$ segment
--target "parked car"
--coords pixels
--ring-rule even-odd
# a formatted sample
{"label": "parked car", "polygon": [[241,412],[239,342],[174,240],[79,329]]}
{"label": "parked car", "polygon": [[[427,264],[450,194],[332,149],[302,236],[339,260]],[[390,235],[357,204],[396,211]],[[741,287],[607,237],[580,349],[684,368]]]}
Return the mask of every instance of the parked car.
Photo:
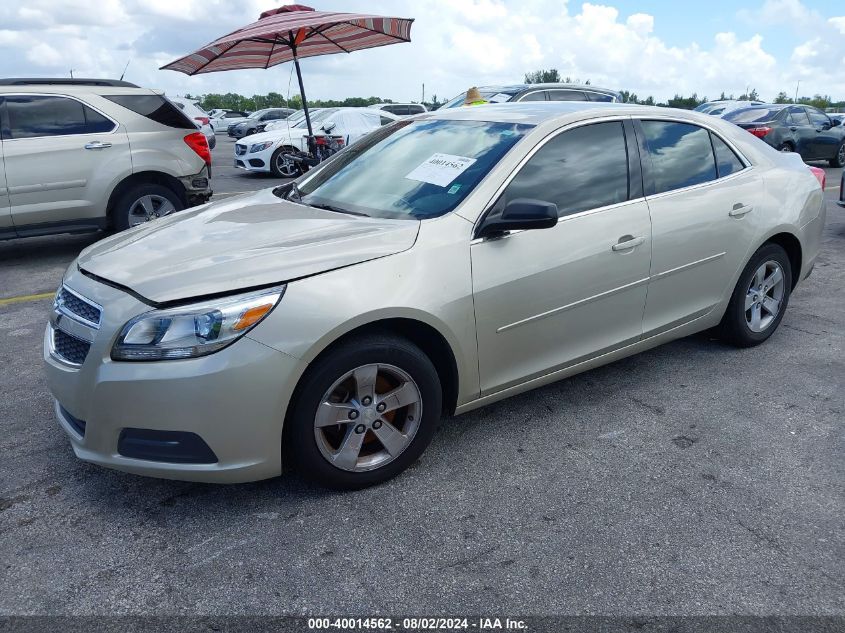
{"label": "parked car", "polygon": [[216,133],[227,132],[230,125],[234,125],[243,121],[250,115],[245,111],[225,110],[212,116],[210,123],[215,132]]}
{"label": "parked car", "polygon": [[259,124],[266,123],[270,121],[284,119],[295,111],[287,108],[269,108],[256,111],[251,114],[241,122],[230,124],[227,128],[228,136],[236,138],[242,138],[256,133]]}
{"label": "parked car", "polygon": [[845,207],[845,171],[844,169],[840,179],[840,190],[839,199],[836,203],[841,207]]}
{"label": "parked car", "polygon": [[[492,103],[538,101],[582,101],[621,102],[621,95],[616,91],[583,84],[551,83],[543,84],[518,84],[507,86],[488,86],[478,88],[483,100]],[[466,92],[462,92],[451,100],[442,105],[439,109],[446,109],[464,106]]]}
{"label": "parked car", "polygon": [[[298,164],[285,156],[293,151],[307,151],[307,125],[303,116],[297,123],[243,138],[235,143],[234,152],[234,163],[236,167],[249,171],[260,172],[271,172],[278,177],[294,177],[300,174],[301,170]],[[344,146],[349,146],[367,134],[383,125],[390,123],[400,118],[387,112],[367,108],[342,107],[321,109],[311,114],[312,128],[315,133],[321,132],[342,137]]]}
{"label": "parked car", "polygon": [[211,196],[210,174],[211,156],[206,138],[183,112],[159,93],[126,82],[97,79],[39,79],[0,79],[0,239],[111,228],[121,230],[208,200]]}
{"label": "parked car", "polygon": [[719,101],[705,102],[694,109],[695,111],[714,116],[723,116],[728,113],[738,109],[761,105],[764,105],[765,102],[760,101],[738,100],[721,100]]}
{"label": "parked car", "polygon": [[768,104],[737,110],[726,115],[724,119],[736,124],[780,151],[787,152],[797,152],[805,160],[828,160],[832,167],[845,167],[845,127],[835,126],[827,114],[813,107],[801,105]]}
{"label": "parked car", "polygon": [[415,462],[430,441],[442,414],[459,414],[714,326],[725,340],[745,348],[765,342],[777,329],[795,286],[810,274],[819,253],[826,208],[821,186],[806,167],[721,119],[681,110],[584,102],[512,104],[441,110],[378,129],[298,181],[189,211],[87,247],[67,269],[45,337],[46,373],[59,421],[79,458],[104,466],[157,477],[222,482],[248,481],[278,475],[287,461],[303,475],[336,488],[355,488],[385,481]]}
{"label": "parked car", "polygon": [[[304,120],[305,119],[304,110],[300,109],[291,114],[284,119],[282,119],[271,121],[265,124],[264,131],[269,131],[281,129],[287,129]],[[323,108],[309,108],[309,112],[312,117]]]}
{"label": "parked car", "polygon": [[206,112],[194,101],[182,98],[174,97],[168,99],[181,109],[190,118],[196,123],[197,127],[206,137],[210,149],[214,149],[216,145],[216,139],[214,131],[210,124],[210,118]]}
{"label": "parked car", "polygon": [[425,105],[417,103],[384,103],[382,104],[376,104],[368,106],[368,107],[388,112],[398,116],[409,116],[424,113],[428,111]]}

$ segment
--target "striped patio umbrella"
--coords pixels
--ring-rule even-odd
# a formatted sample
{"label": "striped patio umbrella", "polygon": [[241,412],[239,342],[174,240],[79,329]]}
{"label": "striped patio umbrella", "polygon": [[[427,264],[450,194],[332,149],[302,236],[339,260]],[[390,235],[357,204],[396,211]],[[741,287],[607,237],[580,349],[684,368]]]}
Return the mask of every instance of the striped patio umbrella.
{"label": "striped patio umbrella", "polygon": [[310,7],[294,4],[263,12],[257,21],[218,39],[193,52],[162,67],[191,75],[213,72],[242,69],[267,68],[292,60],[295,64],[309,135],[313,135],[299,62],[300,58],[343,52],[348,53],[353,51],[410,41],[410,31],[414,19],[397,18],[373,15],[316,11]]}

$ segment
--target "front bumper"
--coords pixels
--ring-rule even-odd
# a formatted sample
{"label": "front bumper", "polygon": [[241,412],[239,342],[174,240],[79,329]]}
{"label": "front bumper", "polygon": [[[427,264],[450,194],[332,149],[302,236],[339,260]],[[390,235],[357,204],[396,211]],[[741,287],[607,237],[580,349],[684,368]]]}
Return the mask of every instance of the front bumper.
{"label": "front bumper", "polygon": [[[127,318],[151,308],[119,290],[94,282],[76,271],[65,279],[65,284],[103,307],[103,320],[81,367],[71,367],[50,353],[49,324],[44,343],[44,358],[48,383],[56,401],[56,414],[78,458],[106,467],[142,475],[181,480],[230,483],[258,480],[282,474],[281,445],[283,419],[294,387],[304,367],[302,362],[247,337],[212,355],[194,359],[152,362],[113,362],[109,355],[116,333]],[[218,459],[213,463],[181,463],[134,458],[119,454],[119,439],[124,429],[143,429],[197,434]]]}
{"label": "front bumper", "polygon": [[274,146],[265,150],[259,152],[249,153],[247,147],[247,153],[239,155],[235,152],[234,159],[234,167],[254,172],[262,172],[267,173],[271,171],[271,160],[276,147]]}

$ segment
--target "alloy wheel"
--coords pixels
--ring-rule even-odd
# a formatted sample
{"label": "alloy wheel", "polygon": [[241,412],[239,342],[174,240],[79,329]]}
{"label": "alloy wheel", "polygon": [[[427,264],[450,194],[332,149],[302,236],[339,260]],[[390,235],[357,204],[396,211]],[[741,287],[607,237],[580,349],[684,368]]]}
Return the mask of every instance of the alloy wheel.
{"label": "alloy wheel", "polygon": [[419,387],[409,374],[395,366],[387,364],[369,364],[355,368],[336,380],[323,396],[314,420],[314,432],[317,445],[323,457],[338,469],[354,472],[370,471],[382,467],[396,459],[411,443],[418,430],[422,414],[422,397]]}
{"label": "alloy wheel", "polygon": [[779,314],[784,296],[784,275],[780,264],[772,259],[760,265],[751,280],[745,297],[745,314],[746,322],[750,330],[757,333],[764,331],[773,323]]}
{"label": "alloy wheel", "polygon": [[839,148],[837,155],[837,158],[840,165],[844,165],[845,163],[845,143],[843,143]]}
{"label": "alloy wheel", "polygon": [[153,219],[163,217],[176,211],[175,207],[170,200],[162,196],[151,194],[143,196],[137,200],[130,206],[129,213],[129,226],[132,227],[145,223]]}
{"label": "alloy wheel", "polygon": [[281,150],[276,157],[276,167],[279,173],[284,177],[292,178],[296,176],[298,172],[296,164],[293,160],[284,157],[285,152]]}

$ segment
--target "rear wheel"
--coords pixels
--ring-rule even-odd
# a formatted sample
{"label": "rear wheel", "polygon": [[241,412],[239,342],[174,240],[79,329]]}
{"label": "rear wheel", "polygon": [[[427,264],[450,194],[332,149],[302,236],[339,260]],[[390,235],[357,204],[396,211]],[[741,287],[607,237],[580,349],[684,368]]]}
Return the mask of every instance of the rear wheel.
{"label": "rear wheel", "polygon": [[845,140],[839,146],[835,155],[834,158],[830,159],[829,163],[832,167],[837,168],[842,168],[845,164]]}
{"label": "rear wheel", "polygon": [[795,149],[792,143],[787,141],[787,142],[782,143],[778,149],[782,152],[786,153],[790,153],[795,151]]}
{"label": "rear wheel", "polygon": [[366,336],[344,343],[315,362],[304,378],[286,423],[284,449],[299,473],[325,486],[338,489],[355,489],[379,483],[397,475],[417,460],[431,440],[440,417],[442,402],[441,386],[438,375],[429,358],[417,347],[407,340],[391,336]]}
{"label": "rear wheel", "polygon": [[760,344],[773,334],[782,319],[787,306],[792,286],[792,272],[789,258],[785,250],[777,244],[766,244],[754,254],[740,276],[724,316],[719,326],[719,332],[725,340],[739,347],[748,347]]}
{"label": "rear wheel", "polygon": [[120,231],[145,223],[151,220],[169,215],[184,208],[184,204],[174,192],[163,185],[150,183],[132,186],[120,196],[112,212],[114,228]]}
{"label": "rear wheel", "polygon": [[292,178],[299,176],[302,172],[297,163],[289,159],[285,158],[284,154],[294,151],[290,148],[283,147],[276,150],[272,156],[270,165],[272,173],[277,177]]}

